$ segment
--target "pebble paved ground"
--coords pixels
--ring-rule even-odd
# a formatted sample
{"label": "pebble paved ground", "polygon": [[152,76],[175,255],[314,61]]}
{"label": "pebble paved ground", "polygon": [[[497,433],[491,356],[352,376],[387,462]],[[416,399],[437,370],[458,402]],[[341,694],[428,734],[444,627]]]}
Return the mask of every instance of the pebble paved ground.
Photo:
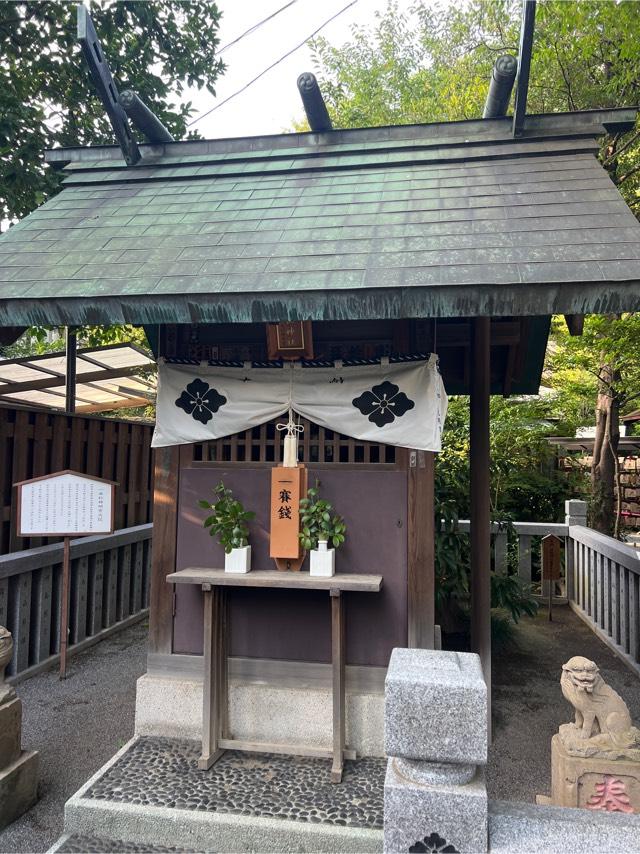
{"label": "pebble paved ground", "polygon": [[148,627],[145,620],[117,634],[69,660],[66,681],[59,681],[56,671],[49,671],[19,683],[15,688],[23,702],[23,747],[40,751],[40,800],[32,810],[0,833],[0,852],[44,852],[62,835],[65,801],[134,734],[135,682],[146,670],[146,643]]}
{"label": "pebble paved ground", "polygon": [[562,664],[575,655],[581,655],[596,661],[604,678],[625,700],[636,723],[640,722],[640,679],[612,652],[597,637],[566,605],[554,609],[552,623],[547,621],[546,609],[535,618],[524,618],[517,628],[517,646],[506,654],[493,656],[493,739],[487,776],[490,797],[534,803],[536,794],[550,794],[551,738],[561,724],[573,719],[572,707],[563,699],[559,684]]}
{"label": "pebble paved ground", "polygon": [[[69,678],[61,683],[53,671],[24,681],[17,687],[24,704],[24,747],[41,751],[41,799],[34,809],[0,834],[0,854],[15,852],[44,852],[62,835],[64,802],[133,735],[136,682],[146,667],[146,625],[141,623],[70,660]],[[517,629],[517,646],[508,653],[494,656],[493,703],[494,738],[487,775],[490,797],[533,802],[536,794],[550,792],[550,739],[560,724],[572,718],[570,708],[561,695],[559,684],[561,665],[573,655],[584,655],[597,661],[606,680],[624,697],[637,721],[640,716],[640,681],[567,607],[554,610],[554,620],[550,625],[542,613],[535,619],[524,618]]]}

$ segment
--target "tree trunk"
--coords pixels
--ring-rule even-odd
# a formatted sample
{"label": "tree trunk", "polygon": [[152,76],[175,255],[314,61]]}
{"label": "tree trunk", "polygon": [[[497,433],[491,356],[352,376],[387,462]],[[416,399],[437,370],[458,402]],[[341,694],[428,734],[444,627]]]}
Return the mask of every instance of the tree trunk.
{"label": "tree trunk", "polygon": [[619,377],[611,365],[603,364],[600,369],[601,382],[599,386],[596,407],[596,430],[591,475],[592,502],[591,507],[592,524],[595,529],[607,535],[611,535],[618,529],[616,506],[616,481],[619,475],[618,470],[617,457],[620,434],[619,421],[620,414],[618,398],[614,390]]}

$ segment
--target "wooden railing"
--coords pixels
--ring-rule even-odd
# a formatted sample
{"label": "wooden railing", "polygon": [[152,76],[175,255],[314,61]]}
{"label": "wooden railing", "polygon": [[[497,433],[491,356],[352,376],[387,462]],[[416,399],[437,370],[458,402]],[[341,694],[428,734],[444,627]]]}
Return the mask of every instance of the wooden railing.
{"label": "wooden railing", "polygon": [[[152,523],[118,530],[113,535],[84,537],[71,541],[71,579],[69,613],[69,655],[99,640],[114,631],[140,618],[148,607],[151,555]],[[14,654],[7,670],[7,677],[21,677],[45,668],[59,658],[63,545],[58,543],[0,556],[0,625],[6,626],[13,634]]]}
{"label": "wooden railing", "polygon": [[[518,575],[524,583],[533,585],[535,592],[547,597],[549,592],[548,582],[540,583],[538,567],[534,567],[532,556],[535,552],[539,555],[537,540],[548,534],[555,534],[564,545],[561,577],[555,584],[554,599],[566,602],[614,652],[619,656],[640,676],[640,550],[586,527],[586,504],[578,500],[567,501],[565,523],[513,523],[508,526],[492,524],[492,569],[500,574],[508,571],[508,552],[509,536],[517,536],[517,561]],[[462,520],[458,523],[461,533],[469,533],[469,520]]]}
{"label": "wooden railing", "polygon": [[[492,570],[499,574],[506,574],[508,570],[508,554],[509,536],[515,536],[516,541],[518,576],[524,584],[535,585],[539,584],[534,567],[533,554],[539,554],[539,541],[548,534],[553,534],[560,539],[566,556],[566,542],[569,532],[569,525],[562,523],[513,522],[515,523],[493,523],[491,527],[492,537]],[[462,533],[470,533],[470,520],[459,520],[458,527]],[[565,591],[565,572],[566,560],[562,560],[562,573],[557,586]],[[547,595],[546,581],[536,592]]]}
{"label": "wooden railing", "polygon": [[609,537],[582,526],[571,526],[572,569],[569,580],[569,601],[572,608],[593,630],[598,636],[620,656],[640,675],[640,551]]}

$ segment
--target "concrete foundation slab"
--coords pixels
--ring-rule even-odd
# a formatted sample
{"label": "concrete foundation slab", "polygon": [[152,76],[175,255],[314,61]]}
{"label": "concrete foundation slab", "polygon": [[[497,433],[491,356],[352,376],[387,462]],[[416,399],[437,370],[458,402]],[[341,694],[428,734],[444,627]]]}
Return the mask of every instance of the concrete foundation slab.
{"label": "concrete foundation slab", "polygon": [[[231,682],[229,689],[229,716],[231,730],[234,738],[271,743],[298,743],[332,749],[331,709],[331,687],[295,687],[249,682]],[[139,736],[160,736],[169,738],[200,739],[202,734],[202,679],[167,678],[146,674],[137,681],[135,734]],[[380,692],[346,692],[346,742],[359,756],[384,757],[384,694]]]}

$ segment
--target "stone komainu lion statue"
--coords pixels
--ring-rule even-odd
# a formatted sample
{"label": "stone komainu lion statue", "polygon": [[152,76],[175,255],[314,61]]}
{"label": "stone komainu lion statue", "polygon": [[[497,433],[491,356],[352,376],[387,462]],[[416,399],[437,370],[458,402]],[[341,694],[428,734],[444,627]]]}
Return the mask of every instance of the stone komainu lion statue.
{"label": "stone komainu lion statue", "polygon": [[632,748],[640,746],[640,730],[633,726],[628,707],[615,690],[605,683],[595,662],[581,656],[575,656],[563,665],[561,680],[562,693],[575,709],[575,724],[568,725],[579,739],[586,740],[604,747],[608,745],[619,748]]}

